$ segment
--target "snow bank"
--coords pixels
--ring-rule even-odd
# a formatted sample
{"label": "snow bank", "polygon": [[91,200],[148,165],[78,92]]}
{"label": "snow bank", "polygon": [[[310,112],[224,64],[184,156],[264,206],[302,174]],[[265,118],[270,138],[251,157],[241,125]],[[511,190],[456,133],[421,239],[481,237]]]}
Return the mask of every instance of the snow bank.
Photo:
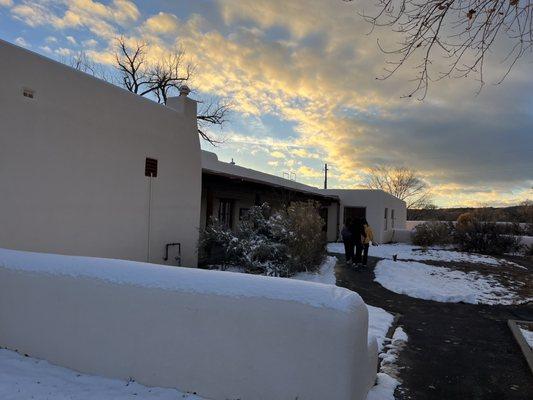
{"label": "snow bank", "polygon": [[514,293],[500,284],[495,280],[475,272],[466,273],[442,267],[437,267],[417,262],[383,260],[378,262],[375,271],[375,280],[390,291],[421,299],[455,303],[460,302],[475,304],[501,304],[505,305],[514,304],[521,301]]}
{"label": "snow bank", "polygon": [[143,386],[137,383],[81,374],[72,370],[52,365],[45,361],[22,356],[12,351],[0,350],[0,398],[4,400],[25,400],[29,399],[48,400],[129,400],[133,398],[145,400],[204,400],[198,396],[180,392],[175,389],[150,387]]}
{"label": "snow bank", "polygon": [[368,333],[369,337],[375,337],[377,341],[378,345],[378,349],[380,352],[383,348],[384,341],[387,333],[393,323],[394,319],[393,315],[381,308],[368,305],[367,306],[369,314],[369,329]]}
{"label": "snow bank", "polygon": [[121,260],[37,253],[0,249],[0,267],[14,270],[43,273],[76,278],[80,277],[96,279],[116,284],[122,284],[182,292],[228,296],[239,298],[244,297],[291,301],[307,304],[316,307],[324,307],[348,312],[359,307],[362,303],[360,297],[347,289],[322,285],[311,285],[288,279],[274,279],[262,276],[246,274],[234,274],[230,276],[222,272],[188,268],[184,268]]}
{"label": "snow bank", "polygon": [[305,272],[299,273],[293,276],[292,279],[310,282],[323,283],[323,284],[334,285],[336,284],[336,280],[335,273],[334,269],[337,262],[337,258],[333,256],[327,256],[322,264],[318,273],[313,273]]}
{"label": "snow bank", "polygon": [[179,388],[183,392],[195,392],[202,397],[228,399],[237,398],[262,400],[299,398],[313,400],[332,398],[339,400],[362,400],[369,387],[369,377],[376,372],[369,369],[370,356],[367,335],[367,310],[357,293],[329,285],[294,280],[162,266],[114,260],[61,256],[0,250],[0,345],[66,367],[90,374],[125,380],[131,378],[140,383],[151,386]]}
{"label": "snow bank", "polygon": [[394,394],[396,387],[400,385],[399,381],[385,373],[377,373],[377,383],[369,392],[366,400],[395,400]]}
{"label": "snow bank", "polygon": [[398,377],[399,375],[399,368],[397,364],[399,354],[406,345],[408,341],[408,337],[402,327],[397,327],[395,330],[392,338],[386,338],[386,342],[390,342],[385,346],[386,351],[379,354],[381,361],[380,366],[380,370],[376,384],[369,392],[366,400],[394,400],[394,394],[395,390],[401,383]]}
{"label": "snow bank", "polygon": [[[503,263],[514,264],[500,259],[489,256],[472,253],[468,253],[436,248],[432,248],[424,249],[416,246],[404,244],[385,244],[377,246],[370,246],[369,255],[373,257],[388,259],[392,259],[395,254],[399,260],[405,260],[455,262],[477,263],[497,266]],[[328,243],[328,252],[336,254],[344,254],[344,248],[342,243]]]}

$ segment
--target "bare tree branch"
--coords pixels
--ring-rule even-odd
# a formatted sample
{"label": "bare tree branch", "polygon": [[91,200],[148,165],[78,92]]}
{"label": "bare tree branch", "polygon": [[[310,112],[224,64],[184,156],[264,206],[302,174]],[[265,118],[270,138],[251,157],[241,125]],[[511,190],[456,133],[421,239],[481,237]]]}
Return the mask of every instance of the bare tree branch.
{"label": "bare tree branch", "polygon": [[112,83],[113,79],[100,64],[93,62],[90,58],[83,50],[70,57],[68,60],[63,60],[64,63],[80,71],[91,75],[107,82]]}
{"label": "bare tree branch", "polygon": [[[156,62],[150,62],[147,58],[147,44],[143,43],[127,44],[125,39],[122,37],[117,39],[117,51],[115,55],[116,68],[120,76],[120,84],[128,90],[141,96],[148,96],[165,105],[169,97],[179,94],[181,88],[189,82],[194,75],[195,67],[188,63],[184,63],[185,55],[183,49],[177,49],[164,58]],[[224,142],[213,138],[206,132],[205,126],[216,125],[222,126],[226,121],[232,105],[228,102],[211,100],[206,103],[200,101],[201,107],[197,116],[198,124],[198,132],[201,138],[213,145]]]}
{"label": "bare tree branch", "polygon": [[200,102],[200,107],[197,118],[198,122],[198,130],[201,137],[212,145],[216,145],[224,142],[224,140],[217,140],[209,136],[205,131],[205,127],[209,125],[218,125],[222,127],[227,121],[228,116],[232,108],[232,103],[225,100],[216,101],[212,99],[206,103]]}
{"label": "bare tree branch", "polygon": [[[430,82],[449,77],[465,77],[473,74],[479,79],[481,89],[485,82],[484,66],[487,56],[498,41],[504,39],[511,43],[504,61],[506,69],[498,84],[505,79],[522,56],[533,48],[533,0],[376,0],[377,13],[373,15],[361,14],[371,25],[373,31],[375,27],[389,26],[395,32],[399,33],[403,40],[397,46],[387,50],[378,40],[379,48],[394,59],[387,61],[384,75],[377,79],[386,79],[395,73],[410,60],[415,61],[416,76],[413,80],[415,86],[405,97],[411,97],[418,93],[421,100],[426,96]],[[445,66],[440,66],[441,59],[445,61]]]}
{"label": "bare tree branch", "polygon": [[117,51],[115,54],[116,67],[121,77],[121,85],[129,91],[143,96],[153,91],[150,88],[151,80],[146,68],[146,43],[137,43],[131,47],[127,46],[125,38],[120,36],[117,40]]}
{"label": "bare tree branch", "polygon": [[379,189],[391,194],[396,197],[406,202],[408,208],[422,208],[427,207],[430,202],[430,198],[428,190],[428,186],[417,174],[414,170],[403,167],[382,166],[371,169],[365,185],[370,189]]}
{"label": "bare tree branch", "polygon": [[191,78],[194,68],[189,64],[183,66],[183,60],[184,54],[183,50],[179,49],[174,53],[170,54],[164,59],[150,66],[148,72],[151,81],[149,87],[155,94],[160,103],[166,104],[168,97],[178,93],[181,87]]}

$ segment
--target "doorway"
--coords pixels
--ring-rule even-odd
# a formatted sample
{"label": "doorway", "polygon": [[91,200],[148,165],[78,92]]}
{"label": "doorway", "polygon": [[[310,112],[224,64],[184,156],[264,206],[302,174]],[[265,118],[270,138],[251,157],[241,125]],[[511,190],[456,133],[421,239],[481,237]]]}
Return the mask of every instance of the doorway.
{"label": "doorway", "polygon": [[343,222],[344,224],[349,219],[353,220],[357,218],[366,218],[366,207],[344,207],[344,211]]}

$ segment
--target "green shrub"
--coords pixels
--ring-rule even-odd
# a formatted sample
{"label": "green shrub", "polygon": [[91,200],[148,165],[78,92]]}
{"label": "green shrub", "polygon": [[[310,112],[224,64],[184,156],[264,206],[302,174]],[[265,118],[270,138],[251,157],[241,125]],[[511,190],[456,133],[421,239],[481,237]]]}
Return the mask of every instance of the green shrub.
{"label": "green shrub", "polygon": [[319,214],[317,204],[311,203],[294,203],[285,210],[273,212],[267,204],[251,208],[234,232],[218,223],[217,219],[212,219],[206,228],[201,231],[199,245],[200,263],[204,265],[215,265],[224,269],[230,266],[242,268],[247,272],[286,277],[302,271],[313,271],[318,269],[326,253],[326,242],[325,235],[322,230],[324,223]]}
{"label": "green shrub", "polygon": [[453,224],[446,222],[426,222],[416,226],[413,236],[413,244],[425,247],[435,245],[447,245],[452,242],[453,234]]}

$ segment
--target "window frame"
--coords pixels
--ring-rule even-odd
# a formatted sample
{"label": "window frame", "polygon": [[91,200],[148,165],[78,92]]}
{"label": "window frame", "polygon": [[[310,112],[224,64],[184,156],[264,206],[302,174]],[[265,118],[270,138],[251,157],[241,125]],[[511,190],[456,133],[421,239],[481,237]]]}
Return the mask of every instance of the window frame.
{"label": "window frame", "polygon": [[234,199],[221,198],[219,200],[218,215],[217,213],[218,218],[218,222],[227,228],[232,229],[233,227],[234,205]]}

